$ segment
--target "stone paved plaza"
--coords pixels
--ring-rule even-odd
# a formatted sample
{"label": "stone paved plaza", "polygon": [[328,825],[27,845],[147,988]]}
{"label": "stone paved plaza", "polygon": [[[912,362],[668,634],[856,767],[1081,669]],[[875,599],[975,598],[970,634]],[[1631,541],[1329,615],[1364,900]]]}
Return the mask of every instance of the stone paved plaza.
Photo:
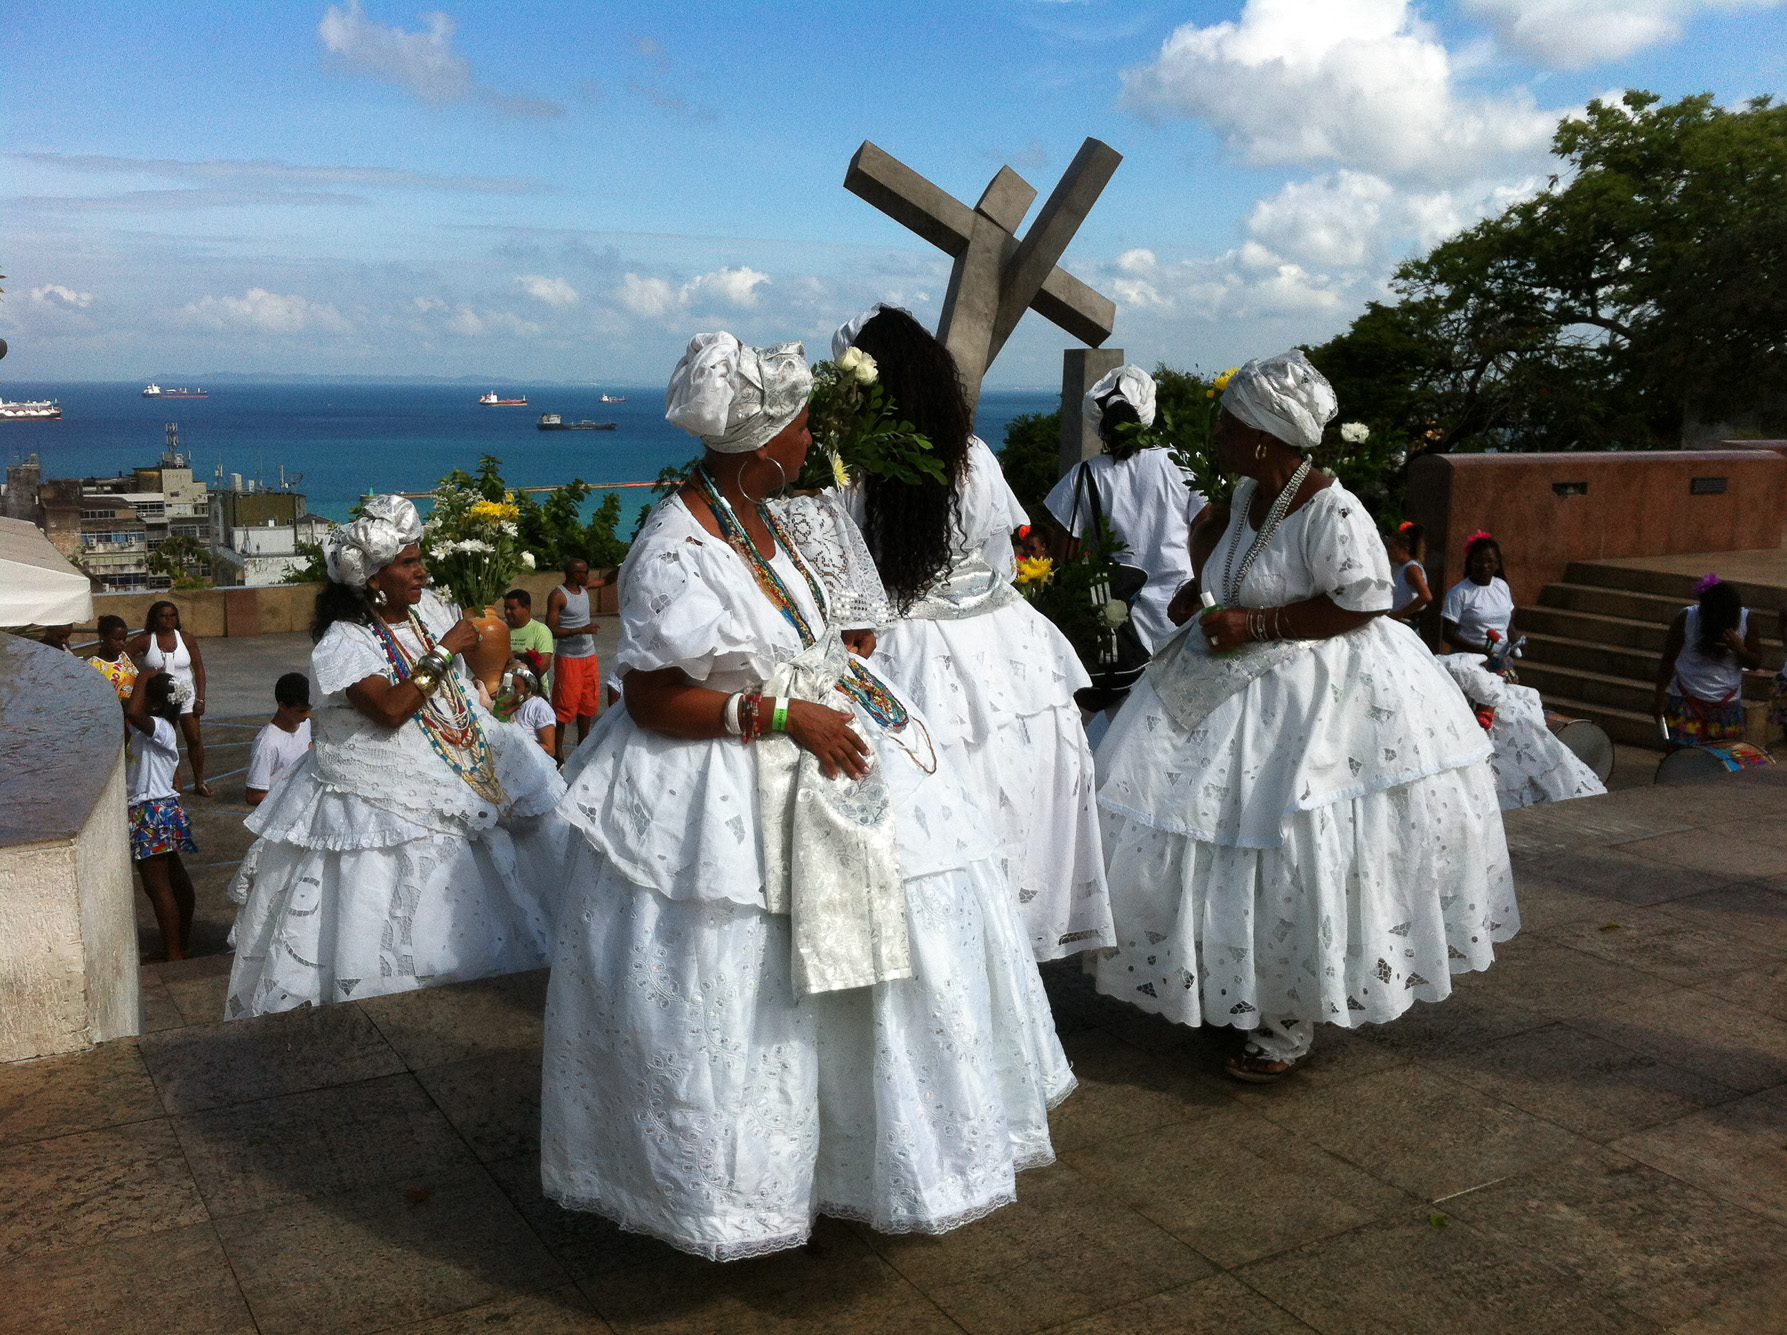
{"label": "stone paved plaza", "polygon": [[536,1132],[542,973],[227,1024],[219,1023],[227,956],[145,967],[149,1033],[83,1054],[0,1067],[0,1325],[3,1335],[260,1332],[1000,1332],[1400,1335],[1787,1331],[1787,768],[1684,787],[1642,787],[1510,816],[1526,928],[1490,972],[1461,979],[1455,997],[1379,1029],[1322,1032],[1308,1068],[1278,1087],[1244,1088],[1215,1073],[1231,1032],[1188,1033],[1096,996],[1070,966],[1046,970],[1060,1028],[1082,1084],[1053,1119],[1059,1163],[1022,1175],[1017,1205],[942,1238],[888,1237],[825,1220],[805,1250],[719,1267],[546,1204],[538,1193]]}

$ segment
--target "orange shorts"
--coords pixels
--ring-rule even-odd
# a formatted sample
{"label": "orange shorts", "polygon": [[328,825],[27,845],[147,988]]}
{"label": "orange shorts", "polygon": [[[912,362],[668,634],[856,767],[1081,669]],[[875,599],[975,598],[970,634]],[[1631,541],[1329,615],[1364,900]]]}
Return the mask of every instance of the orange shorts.
{"label": "orange shorts", "polygon": [[595,716],[600,710],[601,678],[597,654],[582,657],[556,656],[553,661],[553,682],[551,690],[551,702],[558,720],[562,725],[580,716]]}

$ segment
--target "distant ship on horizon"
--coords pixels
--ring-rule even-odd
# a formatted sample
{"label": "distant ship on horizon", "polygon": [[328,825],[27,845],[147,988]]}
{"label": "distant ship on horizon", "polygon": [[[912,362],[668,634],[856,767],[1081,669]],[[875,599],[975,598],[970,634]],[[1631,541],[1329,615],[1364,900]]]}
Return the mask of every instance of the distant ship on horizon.
{"label": "distant ship on horizon", "polygon": [[543,431],[578,430],[617,430],[617,423],[612,421],[600,422],[585,419],[575,422],[565,422],[560,414],[554,413],[541,414],[537,424],[537,429]]}
{"label": "distant ship on horizon", "polygon": [[478,400],[478,404],[484,406],[526,406],[527,402],[526,396],[515,398],[499,398],[495,391],[484,393]]}
{"label": "distant ship on horizon", "polygon": [[208,392],[201,388],[193,389],[182,388],[174,389],[164,389],[155,382],[149,382],[142,392],[142,397],[197,399],[208,398]]}
{"label": "distant ship on horizon", "polygon": [[627,401],[625,396],[617,396],[604,393],[600,397],[601,403],[622,403]]}
{"label": "distant ship on horizon", "polygon": [[46,400],[11,402],[0,399],[0,421],[32,421],[59,420],[63,411],[56,400]]}

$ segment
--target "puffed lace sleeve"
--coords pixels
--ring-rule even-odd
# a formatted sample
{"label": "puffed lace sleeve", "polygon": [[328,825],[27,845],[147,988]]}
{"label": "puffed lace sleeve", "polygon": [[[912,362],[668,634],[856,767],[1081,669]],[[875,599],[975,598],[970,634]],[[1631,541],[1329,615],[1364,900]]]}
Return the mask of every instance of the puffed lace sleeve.
{"label": "puffed lace sleeve", "polygon": [[830,488],[814,497],[795,497],[777,504],[777,514],[802,556],[824,583],[833,623],[841,630],[878,627],[889,623],[893,618],[882,582],[857,525],[848,512],[846,498]]}
{"label": "puffed lace sleeve", "polygon": [[373,676],[391,677],[390,664],[377,642],[371,628],[344,621],[337,621],[330,626],[312,652],[312,667],[319,692],[325,695],[339,694],[349,686]]}
{"label": "puffed lace sleeve", "polygon": [[1371,515],[1358,498],[1336,483],[1321,492],[1309,502],[1309,518],[1304,530],[1304,556],[1314,576],[1314,587],[1346,611],[1381,612],[1393,608],[1393,586],[1388,557]]}
{"label": "puffed lace sleeve", "polygon": [[615,657],[620,671],[653,671],[671,667],[681,668],[691,681],[704,681],[716,672],[753,671],[762,674],[762,653],[710,577],[705,542],[718,540],[678,535],[650,523],[620,574],[621,639]]}

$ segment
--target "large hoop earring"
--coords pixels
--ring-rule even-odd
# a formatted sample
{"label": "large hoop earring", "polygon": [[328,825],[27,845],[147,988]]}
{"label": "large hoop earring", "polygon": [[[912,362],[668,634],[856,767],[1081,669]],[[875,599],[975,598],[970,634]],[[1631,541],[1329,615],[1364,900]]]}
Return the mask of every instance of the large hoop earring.
{"label": "large hoop earring", "polygon": [[1266,455],[1267,449],[1267,443],[1263,438],[1256,447],[1254,455],[1256,461],[1263,461]]}
{"label": "large hoop earring", "polygon": [[755,460],[771,464],[777,468],[780,480],[778,484],[759,496],[753,496],[743,484],[743,468],[740,472],[739,486],[746,498],[760,505],[770,497],[786,488],[788,481],[785,470],[779,462],[772,457],[754,455]]}
{"label": "large hoop earring", "polygon": [[388,599],[384,591],[374,585],[370,590],[369,601],[375,609],[382,609],[387,605]]}

